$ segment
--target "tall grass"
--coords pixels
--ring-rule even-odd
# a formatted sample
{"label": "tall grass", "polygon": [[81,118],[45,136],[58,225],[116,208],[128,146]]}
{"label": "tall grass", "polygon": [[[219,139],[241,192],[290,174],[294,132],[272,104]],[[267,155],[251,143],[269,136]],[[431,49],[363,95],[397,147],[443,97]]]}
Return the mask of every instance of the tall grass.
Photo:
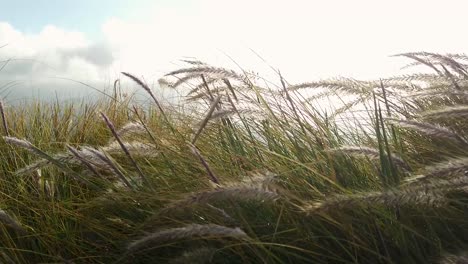
{"label": "tall grass", "polygon": [[208,65],[198,61],[186,61],[189,66],[169,73],[160,82],[186,95],[187,111],[179,111],[160,102],[155,91],[132,74],[122,73],[147,92],[154,102],[154,107],[139,107],[131,97],[109,96],[92,103],[35,103],[13,107],[4,103],[0,104],[3,138],[0,142],[0,211],[0,261],[6,263],[48,263],[53,262],[98,263],[447,263],[465,259],[468,246],[468,150],[467,100],[468,75],[467,56],[454,54],[401,53],[434,73],[405,75],[376,81],[365,81],[343,78],[291,85],[279,74],[278,82],[267,87],[261,77],[246,71],[238,72]]}

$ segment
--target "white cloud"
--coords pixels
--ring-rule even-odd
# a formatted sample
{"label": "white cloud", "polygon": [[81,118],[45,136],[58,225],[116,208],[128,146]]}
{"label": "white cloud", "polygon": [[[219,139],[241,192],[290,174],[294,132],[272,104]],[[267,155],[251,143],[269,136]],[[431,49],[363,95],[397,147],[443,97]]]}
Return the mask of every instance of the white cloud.
{"label": "white cloud", "polygon": [[396,74],[406,61],[396,58],[388,58],[392,54],[410,51],[467,52],[468,38],[463,33],[467,18],[463,13],[467,6],[464,1],[448,0],[443,2],[418,0],[412,1],[339,0],[319,1],[293,0],[288,1],[260,0],[255,1],[245,0],[232,1],[202,0],[189,7],[153,7],[151,20],[129,21],[113,18],[101,25],[103,41],[97,43],[87,38],[83,33],[67,31],[56,26],[47,26],[37,34],[25,34],[16,30],[7,23],[0,23],[0,43],[11,43],[8,47],[0,49],[1,58],[34,59],[40,61],[29,65],[25,61],[9,65],[11,73],[18,78],[46,78],[43,76],[62,76],[85,82],[109,81],[117,77],[120,71],[129,71],[150,81],[157,79],[167,71],[177,67],[177,59],[186,56],[193,56],[216,65],[236,67],[225,54],[229,55],[244,68],[262,72],[269,71],[269,66],[265,64],[249,50],[253,49],[261,55],[273,66],[280,69],[285,77],[293,82],[297,82],[341,75],[362,78],[376,78]]}
{"label": "white cloud", "polygon": [[214,63],[226,64],[229,60],[223,55],[224,51],[244,67],[263,70],[268,68],[248,49],[253,49],[264,57],[268,62],[281,69],[286,76],[298,81],[339,75],[354,76],[360,78],[377,78],[399,73],[399,67],[405,65],[400,59],[387,57],[393,54],[412,51],[465,52],[468,46],[468,38],[463,35],[466,18],[463,13],[467,6],[463,1],[402,1],[376,1],[364,0],[350,1],[340,0],[318,1],[294,0],[287,1],[261,0],[253,1],[247,0],[231,1],[206,0],[198,1],[198,5],[190,10],[160,9],[154,8],[153,19],[143,24],[133,23],[116,19],[107,22],[103,27],[103,31],[107,38],[119,51],[120,67],[127,67],[145,74],[153,73],[157,70],[165,70],[171,66],[169,62],[180,56],[196,56]]}
{"label": "white cloud", "polygon": [[49,97],[51,92],[66,96],[87,95],[90,91],[79,86],[76,82],[60,80],[59,78],[66,78],[103,86],[102,82],[113,59],[110,49],[99,43],[92,43],[82,32],[72,32],[64,30],[52,25],[45,26],[42,31],[36,34],[26,34],[15,29],[7,23],[0,22],[0,43],[8,45],[0,49],[0,57],[3,63],[7,63],[0,73],[0,86],[13,81],[19,81],[18,85],[10,88],[10,97],[16,98],[27,96],[42,94]]}

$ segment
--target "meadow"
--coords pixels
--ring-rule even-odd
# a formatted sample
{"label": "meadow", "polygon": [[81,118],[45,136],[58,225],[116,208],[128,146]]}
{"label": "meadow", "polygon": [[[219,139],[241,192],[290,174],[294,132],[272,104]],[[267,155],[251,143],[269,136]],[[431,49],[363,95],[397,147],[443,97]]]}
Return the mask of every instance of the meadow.
{"label": "meadow", "polygon": [[122,73],[122,77],[134,83],[150,97],[150,107],[139,105],[133,98],[122,94],[117,79],[113,91],[94,102],[33,102],[16,105],[1,104],[0,174],[0,263],[468,263],[468,56],[461,54],[441,54],[418,52],[397,55],[408,58],[409,67],[426,68],[424,72],[365,81],[342,77],[292,85],[278,72],[278,80],[266,80],[252,72],[215,67],[196,60],[185,60],[187,66],[167,74],[159,83],[167,89],[174,89],[184,96],[181,105],[162,104],[157,95],[136,73]]}

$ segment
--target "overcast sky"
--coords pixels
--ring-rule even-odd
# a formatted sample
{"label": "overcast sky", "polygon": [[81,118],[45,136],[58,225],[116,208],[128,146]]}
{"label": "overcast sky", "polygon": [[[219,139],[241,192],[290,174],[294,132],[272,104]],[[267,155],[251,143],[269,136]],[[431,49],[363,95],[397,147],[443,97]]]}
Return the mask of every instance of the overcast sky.
{"label": "overcast sky", "polygon": [[331,77],[339,75],[360,78],[378,78],[400,73],[399,69],[408,61],[388,56],[396,53],[419,51],[468,53],[468,39],[465,28],[468,23],[466,1],[398,0],[389,1],[367,0],[286,1],[264,0],[239,0],[235,1],[207,0],[192,1],[186,0],[126,0],[16,0],[12,1],[0,1],[0,46],[8,45],[0,49],[0,61],[11,60],[0,72],[0,87],[10,91],[21,91],[21,95],[41,91],[89,91],[84,86],[61,78],[71,79],[104,88],[119,76],[119,71],[127,71],[143,77],[151,83],[168,71],[179,66],[178,60],[186,56],[196,57],[215,65],[237,68],[230,58],[244,68],[268,75],[269,66],[256,56],[253,50],[260,55],[271,65],[281,70],[282,74],[292,83]]}

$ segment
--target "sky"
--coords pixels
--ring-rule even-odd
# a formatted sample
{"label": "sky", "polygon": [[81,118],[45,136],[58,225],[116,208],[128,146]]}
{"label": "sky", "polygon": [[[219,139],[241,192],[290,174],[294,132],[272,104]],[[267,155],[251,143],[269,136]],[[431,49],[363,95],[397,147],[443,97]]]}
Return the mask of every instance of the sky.
{"label": "sky", "polygon": [[270,67],[280,70],[289,83],[296,83],[340,76],[368,79],[380,78],[403,73],[400,69],[409,61],[389,56],[401,52],[423,51],[446,53],[468,53],[468,37],[465,33],[467,2],[462,0],[433,1],[409,0],[380,1],[376,0],[290,0],[286,1],[264,0],[240,0],[234,1],[212,0],[126,0],[22,0],[10,1],[0,0],[0,97],[15,94],[23,96],[62,94],[86,93],[91,90],[78,82],[83,82],[98,88],[108,87],[122,70],[143,78],[152,85],[165,73],[181,66],[180,59],[194,57],[214,65],[236,69],[240,67],[260,73],[270,78],[275,78]]}

